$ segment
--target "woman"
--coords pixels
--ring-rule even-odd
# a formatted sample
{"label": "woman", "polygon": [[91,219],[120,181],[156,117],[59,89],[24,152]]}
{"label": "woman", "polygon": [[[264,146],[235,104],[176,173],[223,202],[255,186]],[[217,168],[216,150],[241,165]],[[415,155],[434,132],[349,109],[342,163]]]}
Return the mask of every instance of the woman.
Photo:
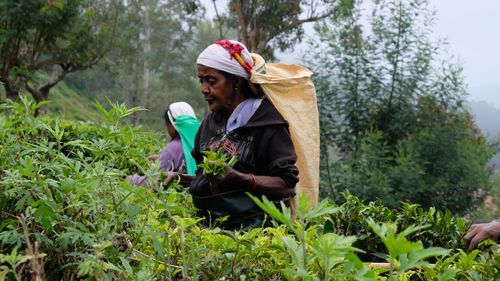
{"label": "woman", "polygon": [[[256,93],[248,81],[252,70],[252,58],[246,47],[236,41],[222,40],[206,48],[197,58],[198,75],[201,86],[201,92],[209,107],[210,111],[201,125],[195,139],[193,155],[198,164],[203,161],[203,151],[217,151],[221,149],[228,155],[237,157],[238,161],[232,168],[226,165],[224,176],[208,176],[200,168],[190,184],[189,191],[192,195],[194,205],[200,210],[200,214],[206,218],[205,223],[211,226],[217,225],[217,219],[227,217],[219,226],[228,229],[258,227],[264,225],[265,213],[246,195],[246,191],[258,196],[265,195],[271,200],[280,201],[285,200],[295,195],[294,188],[298,180],[298,170],[295,165],[296,156],[288,129],[288,125],[281,115],[267,99]],[[190,181],[183,177],[184,182]]]}
{"label": "woman", "polygon": [[[159,155],[151,155],[147,158],[152,161],[159,159],[161,169],[166,172],[172,171],[177,172],[184,172],[190,175],[194,175],[197,168],[196,163],[191,154],[194,143],[194,138],[200,125],[199,121],[196,118],[193,108],[187,102],[176,102],[169,105],[164,114],[167,132],[171,139]],[[126,178],[135,185],[147,185],[146,176],[133,175]]]}

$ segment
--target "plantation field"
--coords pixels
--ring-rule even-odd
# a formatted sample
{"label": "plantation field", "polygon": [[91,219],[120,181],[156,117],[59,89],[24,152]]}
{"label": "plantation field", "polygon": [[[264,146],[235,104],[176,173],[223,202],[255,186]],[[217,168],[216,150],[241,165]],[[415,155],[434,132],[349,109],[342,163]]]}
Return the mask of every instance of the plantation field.
{"label": "plantation field", "polygon": [[[23,98],[21,102],[0,106],[0,280],[379,280],[500,280],[500,251],[497,245],[488,241],[472,252],[465,252],[462,238],[468,226],[465,220],[450,213],[408,204],[397,210],[385,207],[379,202],[364,203],[348,192],[343,193],[345,203],[337,204],[325,199],[313,208],[303,196],[298,199],[298,219],[292,220],[289,209],[281,209],[265,198],[253,198],[269,215],[275,227],[258,228],[245,232],[201,227],[189,195],[182,187],[175,185],[165,189],[155,180],[159,174],[159,164],[147,162],[146,156],[161,149],[163,143],[159,136],[121,123],[122,119],[136,111],[116,104],[108,111],[98,106],[103,122],[89,123],[48,118],[33,118],[34,105]],[[146,174],[150,186],[136,187],[127,182],[124,177],[134,173]]]}

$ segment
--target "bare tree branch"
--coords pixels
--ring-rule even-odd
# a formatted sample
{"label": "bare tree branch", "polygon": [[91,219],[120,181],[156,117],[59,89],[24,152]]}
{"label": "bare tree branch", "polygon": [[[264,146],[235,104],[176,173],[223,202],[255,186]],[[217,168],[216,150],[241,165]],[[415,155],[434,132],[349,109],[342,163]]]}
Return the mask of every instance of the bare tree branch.
{"label": "bare tree branch", "polygon": [[224,39],[222,28],[222,21],[217,8],[216,0],[212,0],[213,5],[215,10],[216,15],[219,26],[219,33],[220,39]]}
{"label": "bare tree branch", "polygon": [[334,11],[332,10],[320,16],[312,16],[304,19],[300,19],[293,22],[285,27],[281,29],[276,31],[269,36],[268,41],[272,40],[272,39],[280,34],[296,28],[301,25],[308,22],[313,22],[326,18],[331,15],[332,15]]}
{"label": "bare tree branch", "polygon": [[[233,7],[235,11],[238,18],[240,29],[240,33],[243,37],[241,39],[246,46],[250,46],[249,37],[247,29],[247,25],[243,11],[240,0],[235,0],[237,1],[234,1]],[[256,51],[252,49],[251,51]]]}

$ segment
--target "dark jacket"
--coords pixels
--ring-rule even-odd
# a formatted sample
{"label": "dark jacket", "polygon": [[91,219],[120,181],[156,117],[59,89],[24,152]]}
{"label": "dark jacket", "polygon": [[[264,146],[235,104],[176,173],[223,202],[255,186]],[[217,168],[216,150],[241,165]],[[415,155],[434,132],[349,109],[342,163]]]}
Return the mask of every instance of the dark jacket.
{"label": "dark jacket", "polygon": [[[233,168],[244,173],[251,173],[255,175],[276,176],[282,178],[289,187],[293,189],[298,181],[298,170],[295,164],[297,157],[291,140],[287,122],[268,100],[264,99],[260,106],[245,126],[236,129],[226,134],[226,121],[220,112],[209,113],[201,125],[195,140],[193,155],[197,163],[201,163],[203,159],[202,151],[208,150],[215,151],[222,147],[228,155],[237,155],[238,161]],[[219,188],[221,192],[217,194],[211,194],[208,181],[202,174],[203,170],[199,169],[195,178],[191,184],[189,191],[192,195],[194,205],[200,209],[201,215],[209,218],[208,223],[213,224],[215,219],[230,215],[229,219],[220,226],[225,228],[256,227],[263,222],[264,214],[262,210],[254,204],[246,194],[247,190],[228,184],[221,184]],[[269,198],[278,201],[286,198]]]}

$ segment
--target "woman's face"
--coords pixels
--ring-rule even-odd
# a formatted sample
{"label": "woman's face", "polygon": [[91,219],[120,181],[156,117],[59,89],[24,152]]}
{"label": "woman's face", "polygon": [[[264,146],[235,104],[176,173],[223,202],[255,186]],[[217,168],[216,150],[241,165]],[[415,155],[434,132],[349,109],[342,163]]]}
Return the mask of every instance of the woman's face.
{"label": "woman's face", "polygon": [[215,69],[202,65],[198,65],[198,75],[201,86],[201,92],[208,104],[210,111],[214,112],[222,110],[226,111],[226,113],[231,114],[236,107],[244,98],[242,94],[234,88],[234,85],[229,81],[226,78],[222,73]]}
{"label": "woman's face", "polygon": [[177,134],[177,132],[174,126],[169,122],[168,122],[166,126],[167,128],[167,132],[169,136],[173,139]]}

